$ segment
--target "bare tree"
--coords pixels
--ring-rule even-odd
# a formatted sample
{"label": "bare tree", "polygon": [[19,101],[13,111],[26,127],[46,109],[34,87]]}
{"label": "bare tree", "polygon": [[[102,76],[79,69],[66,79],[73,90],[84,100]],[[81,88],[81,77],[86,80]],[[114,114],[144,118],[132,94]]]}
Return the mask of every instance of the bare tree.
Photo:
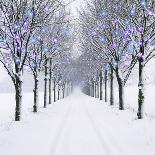
{"label": "bare tree", "polygon": [[[93,49],[93,53],[102,53],[104,59],[106,58],[109,60],[111,69],[113,69],[113,70],[116,75],[117,80],[119,88],[119,109],[122,110],[124,109],[124,102],[123,95],[124,91],[123,90],[124,86],[130,75],[132,70],[136,63],[137,59],[137,51],[129,44],[133,41],[132,40],[131,36],[126,32],[128,28],[127,26],[122,28],[122,26],[119,22],[117,17],[116,19],[116,15],[120,15],[122,12],[124,18],[126,17],[127,13],[127,12],[124,8],[124,3],[120,3],[113,1],[105,1],[95,0],[91,2],[93,3],[92,4],[88,4],[88,13],[84,12],[83,13],[83,24],[82,24],[84,31],[83,31],[85,35],[89,40],[89,45],[90,43]],[[111,97],[113,96],[112,93],[113,92],[111,89]],[[120,8],[118,9],[120,10],[116,10],[116,7]],[[106,79],[105,77],[105,81],[106,83]],[[105,86],[106,88],[106,84],[105,82]],[[83,45],[86,46],[88,45]],[[106,74],[106,69],[105,72]],[[106,98],[106,93],[105,96]]]}
{"label": "bare tree", "polygon": [[143,107],[145,95],[144,94],[144,68],[149,61],[154,57],[155,57],[155,51],[154,47],[155,39],[155,4],[154,0],[145,1],[147,0],[141,1],[135,0],[134,3],[128,2],[128,6],[130,6],[128,9],[130,16],[129,20],[132,24],[133,28],[135,31],[133,35],[136,39],[137,50],[139,51],[138,59],[139,69],[139,80],[138,87],[139,91],[138,96],[138,111],[137,115],[139,119],[143,118]]}
{"label": "bare tree", "polygon": [[138,55],[139,56],[137,56],[139,68],[139,80],[138,87],[139,91],[138,96],[138,111],[137,115],[139,119],[143,118],[143,107],[145,95],[144,94],[144,77],[143,72],[144,74],[144,68],[149,61],[155,56],[154,44],[155,40],[155,4],[154,0],[146,0],[142,1],[136,0],[132,1],[124,0],[126,1],[121,0],[124,7],[125,12],[127,12],[126,17],[125,19],[121,14],[114,14],[114,15],[118,20],[118,21],[121,26],[125,31],[125,32],[132,40],[131,45],[132,43],[137,51]]}
{"label": "bare tree", "polygon": [[28,46],[29,44],[34,31],[37,29],[35,28],[41,27],[42,22],[44,22],[48,21],[50,17],[51,19],[52,14],[56,7],[60,5],[61,4],[57,1],[43,0],[34,0],[30,1],[28,0],[24,0],[16,1],[12,0],[4,1],[6,0],[1,0],[0,3],[0,12],[1,16],[0,23],[0,36],[1,40],[0,49],[0,61],[4,66],[7,71],[13,82],[15,87],[16,97],[16,102],[15,119],[16,121],[20,121],[21,112],[22,98],[22,74],[24,66],[28,53]]}

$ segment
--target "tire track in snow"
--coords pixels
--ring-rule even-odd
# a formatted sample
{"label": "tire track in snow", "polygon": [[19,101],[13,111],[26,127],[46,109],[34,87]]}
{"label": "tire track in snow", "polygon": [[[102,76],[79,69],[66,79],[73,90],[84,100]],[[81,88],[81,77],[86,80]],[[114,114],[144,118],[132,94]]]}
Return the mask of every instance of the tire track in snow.
{"label": "tire track in snow", "polygon": [[[57,132],[52,144],[51,155],[86,155],[81,146],[80,142],[79,140],[76,144],[74,140],[76,140],[77,136],[75,136],[77,129],[76,131],[76,127],[80,126],[79,127],[82,137],[83,135],[82,140],[84,140],[88,138],[90,141],[90,145],[88,141],[88,143],[86,147],[90,146],[90,150],[94,149],[95,149],[94,153],[90,152],[91,155],[96,155],[101,154],[102,151],[104,155],[124,155],[121,150],[117,143],[117,142],[112,135],[107,129],[109,129],[105,121],[105,128],[102,127],[104,126],[100,126],[99,122],[95,119],[91,111],[91,109],[87,104],[87,100],[85,101],[86,97],[84,97],[77,100],[74,100],[74,98],[69,101],[70,103],[66,106],[68,106],[64,115],[63,114],[64,117],[61,122],[58,128],[59,129]],[[97,148],[92,144],[94,144],[96,143],[98,144]],[[82,144],[86,144],[85,140]],[[77,117],[80,116],[80,118]],[[100,151],[98,149],[99,147]],[[86,131],[89,130],[88,132]]]}
{"label": "tire track in snow", "polygon": [[[61,126],[63,128],[56,134],[59,135],[54,138],[56,139],[55,142],[56,142],[52,147],[52,155],[88,155],[86,154],[95,155],[100,155],[102,154],[107,155],[111,155],[109,150],[108,149],[104,147],[103,149],[102,144],[96,135],[95,131],[89,118],[84,108],[83,104],[85,104],[83,100],[76,100],[77,101],[71,100],[71,104],[70,105],[71,107],[69,111],[64,119],[66,119]],[[80,136],[81,140],[82,141],[79,141],[79,137],[77,136]],[[79,134],[80,132],[80,135],[77,135]],[[79,130],[78,128],[79,126]]]}
{"label": "tire track in snow", "polygon": [[110,128],[107,124],[103,127],[104,126],[100,127],[99,128],[99,124],[97,120],[95,120],[95,119],[90,112],[90,110],[88,110],[88,108],[86,104],[85,105],[85,109],[89,119],[91,122],[93,128],[97,136],[100,140],[104,148],[105,150],[106,148],[107,154],[112,155],[123,155],[125,154],[121,148],[118,144],[118,142],[117,142],[112,134],[106,129],[110,129]]}
{"label": "tire track in snow", "polygon": [[62,135],[63,137],[63,132],[64,130],[70,115],[70,113],[72,110],[71,111],[72,107],[72,104],[70,103],[69,102],[68,107],[60,124],[58,128],[57,134],[56,135],[54,139],[55,140],[51,140],[54,142],[52,142],[50,151],[51,155],[55,155],[57,153],[57,149],[60,142]]}

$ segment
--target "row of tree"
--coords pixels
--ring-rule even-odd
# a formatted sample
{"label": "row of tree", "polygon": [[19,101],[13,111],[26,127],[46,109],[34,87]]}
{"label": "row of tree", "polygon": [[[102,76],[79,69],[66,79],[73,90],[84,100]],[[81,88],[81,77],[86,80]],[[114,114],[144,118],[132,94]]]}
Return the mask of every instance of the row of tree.
{"label": "row of tree", "polygon": [[[22,88],[23,80],[22,78],[26,70],[28,70],[32,72],[34,79],[34,100],[33,111],[37,113],[38,105],[38,89],[40,76],[41,72],[44,72],[44,107],[46,107],[48,102],[50,105],[52,101],[52,83],[54,83],[54,103],[57,95],[60,100],[60,90],[63,90],[63,98],[65,95],[65,91],[67,88],[69,94],[70,84],[69,79],[66,71],[67,69],[66,64],[69,64],[71,60],[71,56],[70,52],[72,47],[73,34],[73,28],[70,23],[69,13],[66,9],[66,4],[62,3],[64,1],[52,0],[0,0],[0,61],[3,65],[7,72],[11,78],[15,88],[15,98],[16,102],[15,115],[15,120],[20,121],[21,117],[22,95]],[[58,91],[58,94],[56,95],[56,90]],[[65,90],[65,86],[67,87]]]}
{"label": "row of tree", "polygon": [[[139,79],[138,88],[139,89],[138,96],[138,111],[137,115],[139,119],[143,118],[144,91],[144,69],[147,64],[155,55],[155,47],[154,49],[155,41],[155,1],[153,0],[91,0],[87,5],[86,9],[80,12],[79,22],[81,34],[81,44],[82,42],[81,50],[83,51],[83,55],[80,58],[80,62],[85,63],[85,65],[89,70],[89,76],[84,80],[91,84],[93,90],[97,88],[95,83],[100,83],[100,90],[102,95],[102,85],[103,72],[105,75],[105,90],[107,90],[107,72],[111,73],[110,74],[111,83],[110,85],[111,91],[110,100],[112,106],[113,104],[113,78],[115,74],[117,80],[119,91],[119,109],[122,110],[124,109],[124,87],[131,74],[132,70],[138,65],[138,75]],[[94,92],[90,94],[94,97]],[[106,94],[105,95],[105,101],[107,101]],[[101,94],[99,99],[103,99]],[[89,93],[92,91],[90,89]]]}

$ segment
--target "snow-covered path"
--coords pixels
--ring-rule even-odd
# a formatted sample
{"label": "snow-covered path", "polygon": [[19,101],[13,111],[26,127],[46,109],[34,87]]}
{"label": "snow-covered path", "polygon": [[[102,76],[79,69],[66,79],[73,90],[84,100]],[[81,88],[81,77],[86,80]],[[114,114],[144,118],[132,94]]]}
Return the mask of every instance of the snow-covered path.
{"label": "snow-covered path", "polygon": [[[54,145],[52,147],[52,154],[57,155],[93,155],[97,154],[98,155],[102,155],[121,154],[120,150],[117,147],[117,143],[115,143],[107,131],[102,128],[103,131],[101,132],[93,118],[93,114],[88,104],[92,104],[93,103],[90,99],[88,102],[88,97],[84,95],[79,92],[76,92],[72,97],[70,101],[70,105],[68,110],[65,115],[64,119],[62,122],[60,129],[57,134],[56,143],[54,141]],[[77,94],[79,94],[78,96],[81,98],[77,98]],[[111,142],[112,140],[114,143],[113,145]],[[104,132],[104,135],[102,135],[102,132]]]}
{"label": "snow-covered path", "polygon": [[154,131],[155,127],[155,120],[149,118],[139,121],[135,120],[133,112],[127,111],[118,111],[115,107],[111,107],[107,105],[102,101],[89,97],[81,93],[78,88],[71,96],[54,104],[50,106],[46,109],[41,108],[39,113],[35,115],[33,113],[29,113],[25,120],[21,122],[16,122],[12,123],[10,127],[6,130],[0,133],[0,154],[5,155],[139,155],[137,154],[146,155],[155,155],[155,150],[154,146],[155,142],[155,135]]}

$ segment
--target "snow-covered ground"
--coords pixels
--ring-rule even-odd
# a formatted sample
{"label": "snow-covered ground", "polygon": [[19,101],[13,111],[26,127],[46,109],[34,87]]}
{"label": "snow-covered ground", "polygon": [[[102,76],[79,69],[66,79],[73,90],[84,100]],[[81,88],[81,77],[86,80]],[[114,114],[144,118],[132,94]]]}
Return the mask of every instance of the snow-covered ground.
{"label": "snow-covered ground", "polygon": [[3,155],[104,155],[151,155],[155,155],[155,131],[154,133],[155,125],[155,119],[152,117],[146,117],[142,120],[135,120],[135,113],[131,110],[119,111],[116,106],[111,107],[106,103],[97,99],[89,97],[81,93],[78,88],[72,95],[51,105],[46,109],[42,108],[42,93],[40,100],[40,108],[38,114],[32,114],[32,94],[28,93],[24,94],[24,107],[23,120],[20,122],[8,121],[6,124],[6,120],[13,117],[14,108],[13,95],[3,94],[0,95],[1,105],[2,109],[0,109],[0,154]]}
{"label": "snow-covered ground", "polygon": [[[3,93],[1,94],[0,95],[0,134],[1,132],[2,131],[7,130],[12,123],[13,123],[15,110],[15,94],[11,93]],[[33,101],[33,94],[31,93],[24,93],[23,98],[23,102],[24,100],[22,107],[22,119],[26,119],[24,118],[31,113],[32,113]],[[43,107],[43,93],[40,93],[39,98],[40,96],[39,101],[39,107]]]}
{"label": "snow-covered ground", "polygon": [[[155,98],[154,94],[155,90],[155,77],[154,66],[152,65],[147,68],[145,75],[147,75],[146,80],[146,93],[144,110],[145,112],[145,118],[142,120],[136,120],[137,100],[137,95],[138,91],[137,82],[135,78],[135,73],[131,77],[128,85],[125,90],[125,103],[126,111],[118,111],[118,91],[115,86],[115,106],[111,107],[106,103],[97,99],[86,96],[78,90],[73,94],[65,99],[57,102],[51,105],[46,109],[43,108],[43,92],[40,93],[39,106],[40,108],[38,114],[32,114],[33,98],[32,90],[33,88],[33,77],[28,73],[25,74],[24,81],[24,85],[22,121],[20,122],[13,122],[15,105],[14,94],[14,89],[11,80],[0,65],[0,155],[88,155],[98,155],[102,154],[109,155],[151,155],[155,155],[155,146],[154,148],[155,140]],[[40,90],[43,91],[43,77],[40,82]]]}
{"label": "snow-covered ground", "polygon": [[[13,82],[12,82],[10,77],[7,73],[3,66],[0,63],[0,94],[3,93],[13,93],[14,91],[14,87]],[[34,83],[33,76],[31,72],[25,72],[23,78],[23,91],[26,92],[32,92],[32,91],[34,87]],[[43,91],[44,87],[43,83],[44,81],[44,79],[43,72],[40,76],[39,86],[41,91]]]}
{"label": "snow-covered ground", "polygon": [[[144,110],[144,114],[146,118],[146,116],[150,117],[154,117],[155,119],[155,94],[154,96],[155,89],[155,85],[151,84],[153,85],[146,85],[145,88],[145,97]],[[129,109],[136,112],[138,108],[138,87],[134,85],[130,85],[132,86],[126,86],[125,89],[125,108]],[[118,90],[119,89],[115,88],[115,95],[114,93],[115,99],[115,104],[118,104],[119,100],[118,99]]]}

